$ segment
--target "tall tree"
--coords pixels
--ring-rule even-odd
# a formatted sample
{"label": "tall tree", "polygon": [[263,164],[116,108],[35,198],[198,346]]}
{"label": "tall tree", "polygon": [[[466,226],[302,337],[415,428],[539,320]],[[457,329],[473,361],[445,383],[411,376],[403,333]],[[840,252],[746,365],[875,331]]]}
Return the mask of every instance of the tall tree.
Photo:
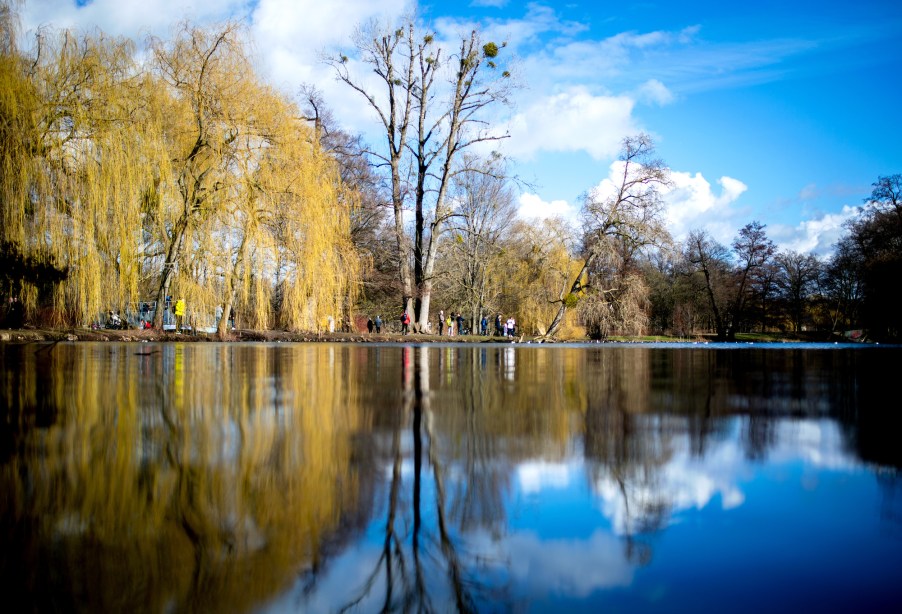
{"label": "tall tree", "polygon": [[[513,223],[503,244],[495,277],[498,282],[501,292],[497,300],[497,307],[505,319],[509,314],[515,316],[517,329],[523,332],[548,333],[546,328],[558,310],[558,305],[550,299],[559,295],[561,287],[570,282],[581,268],[583,262],[574,255],[575,231],[563,218],[553,217],[542,220],[538,223],[518,220]],[[563,335],[578,333],[568,318],[557,329]]]}
{"label": "tall tree", "polygon": [[[206,30],[186,24],[182,24],[173,41],[153,40],[152,45],[154,67],[167,87],[174,103],[171,110],[172,171],[175,176],[180,202],[174,218],[166,225],[165,256],[156,296],[158,307],[163,305],[186,249],[190,230],[224,203],[223,195],[235,180],[228,170],[229,151],[240,133],[232,118],[243,114],[240,105],[244,102],[243,77],[251,71],[239,39],[238,25],[230,24],[218,30]],[[163,310],[157,308],[153,326],[162,326]]]}
{"label": "tall tree", "polygon": [[717,242],[706,231],[692,230],[687,238],[684,255],[688,274],[692,277],[701,277],[717,336],[721,339],[728,338],[731,327],[729,318],[730,304],[735,293],[734,285],[735,281],[730,260],[730,253],[727,247]]}
{"label": "tall tree", "polygon": [[845,330],[860,324],[861,305],[863,298],[862,278],[861,271],[863,266],[862,257],[853,238],[848,235],[837,244],[834,254],[826,264],[824,274],[819,287],[819,293],[826,299],[831,331]]}
{"label": "tall tree", "polygon": [[685,259],[691,274],[700,274],[703,278],[718,339],[732,341],[747,315],[747,307],[755,282],[771,278],[764,274],[766,266],[770,263],[775,247],[765,234],[763,225],[756,221],[748,224],[741,229],[732,244],[733,252],[715,241],[705,231],[691,231],[686,243]]}
{"label": "tall tree", "polygon": [[788,250],[779,253],[776,257],[777,273],[776,281],[783,299],[788,309],[794,330],[798,332],[802,330],[806,307],[811,295],[817,288],[819,279],[822,273],[823,266],[816,256]]}
{"label": "tall tree", "polygon": [[502,160],[495,158],[480,162],[470,157],[464,156],[464,166],[470,170],[456,175],[452,185],[451,197],[454,214],[450,221],[449,261],[455,265],[454,281],[460,288],[469,318],[475,328],[481,316],[487,313],[489,295],[492,287],[498,287],[497,281],[491,275],[505,229],[515,215],[514,197],[506,182],[506,174]]}
{"label": "tall tree", "polygon": [[[141,195],[153,176],[150,170],[158,160],[158,125],[152,112],[144,76],[133,62],[134,47],[130,41],[108,38],[100,34],[89,36],[45,30],[35,40],[35,47],[21,54],[1,55],[0,70],[3,74],[2,131],[2,239],[12,243],[24,258],[50,259],[68,270],[68,281],[57,286],[53,292],[54,322],[71,321],[86,323],[111,306],[120,308],[137,296],[140,274]],[[32,305],[36,302],[36,290],[26,284],[24,295]]]}
{"label": "tall tree", "polygon": [[[379,117],[386,143],[370,152],[375,165],[389,169],[404,310],[415,315],[417,329],[424,330],[427,326],[439,240],[451,211],[446,197],[458,157],[462,152],[480,143],[502,138],[486,129],[484,114],[488,107],[507,99],[509,72],[497,70],[498,45],[492,42],[483,43],[475,30],[461,39],[457,53],[447,53],[437,44],[434,33],[420,34],[412,20],[391,32],[373,23],[359,31],[354,42],[359,59],[377,75],[378,87],[370,88],[362,78],[351,74],[349,56],[342,55],[328,59],[340,80],[363,96]],[[414,213],[413,237],[408,234],[404,213],[411,196]]]}
{"label": "tall tree", "polygon": [[[313,129],[304,124],[296,107],[257,79],[246,58],[236,25],[204,31],[185,24],[171,42],[153,40],[149,64],[142,63],[132,41],[43,29],[33,51],[0,55],[0,206],[0,242],[4,255],[54,267],[33,270],[58,282],[63,271],[66,278],[52,289],[57,322],[85,324],[111,308],[128,309],[154,292],[161,300],[174,286],[189,299],[192,313],[206,328],[216,306],[225,306],[219,324],[221,330],[234,301],[252,325],[316,329],[321,317],[351,303],[359,268],[348,238],[350,210],[334,160],[322,151]],[[30,273],[19,282],[27,303],[33,306],[39,282]]]}
{"label": "tall tree", "polygon": [[768,277],[765,274],[767,266],[771,261],[776,248],[772,241],[766,236],[765,225],[756,220],[742,227],[732,245],[737,263],[736,274],[735,295],[730,303],[728,337],[732,339],[746,316],[748,302],[753,293],[755,281]]}
{"label": "tall tree", "polygon": [[663,203],[660,189],[670,184],[669,171],[661,160],[655,157],[653,140],[646,133],[624,138],[616,169],[618,177],[615,182],[609,182],[586,194],[582,200],[584,259],[582,268],[573,281],[561,291],[557,301],[559,306],[545,336],[553,337],[561,324],[568,308],[576,307],[581,295],[590,290],[599,291],[603,288],[593,288],[588,276],[596,259],[613,251],[624,250],[629,254],[644,246],[667,240],[669,236],[663,221]]}
{"label": "tall tree", "polygon": [[320,91],[313,85],[303,85],[301,89],[302,107],[304,119],[313,124],[323,150],[336,160],[342,184],[341,200],[350,213],[351,240],[361,259],[361,296],[365,309],[370,313],[383,312],[388,303],[392,312],[396,308],[398,291],[396,247],[388,226],[391,221],[386,213],[391,207],[390,192],[384,175],[377,172],[367,159],[367,149],[362,136],[351,134],[342,129]]}
{"label": "tall tree", "polygon": [[852,222],[850,229],[850,238],[859,261],[863,298],[861,307],[863,321],[872,336],[879,339],[896,340],[902,336],[902,311],[899,307],[902,300],[898,281],[902,273],[902,174],[882,176],[874,183],[871,195],[865,199],[865,206],[860,217]]}

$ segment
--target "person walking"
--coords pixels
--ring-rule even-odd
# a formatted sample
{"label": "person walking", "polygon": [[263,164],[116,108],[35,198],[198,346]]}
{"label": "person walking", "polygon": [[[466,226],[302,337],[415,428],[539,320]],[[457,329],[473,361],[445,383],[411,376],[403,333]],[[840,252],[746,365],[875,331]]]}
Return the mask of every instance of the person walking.
{"label": "person walking", "polygon": [[438,327],[439,333],[438,331],[439,336],[442,336],[443,334],[445,322],[444,321],[444,315],[443,310],[440,310],[438,317]]}
{"label": "person walking", "polygon": [[380,335],[383,323],[383,322],[380,315],[377,315],[374,322],[376,333]]}
{"label": "person walking", "polygon": [[367,323],[367,329],[369,334],[372,334],[374,330],[374,323],[373,319],[369,316]]}
{"label": "person walking", "polygon": [[495,335],[502,336],[503,329],[502,320],[500,312],[496,317],[495,322]]}
{"label": "person walking", "polygon": [[480,322],[481,326],[480,328],[481,328],[480,332],[482,336],[487,336],[488,323],[487,316],[483,315]]}
{"label": "person walking", "polygon": [[453,320],[452,315],[450,312],[446,318],[447,335],[450,337],[454,335],[453,326]]}
{"label": "person walking", "polygon": [[514,317],[512,315],[507,319],[506,326],[507,337],[513,337],[515,333],[515,325],[516,325]]}
{"label": "person walking", "polygon": [[401,333],[405,335],[409,333],[410,315],[405,310],[401,317]]}
{"label": "person walking", "polygon": [[456,317],[458,335],[464,335],[464,319],[461,313],[459,311]]}
{"label": "person walking", "polygon": [[183,323],[184,318],[186,310],[186,305],[183,299],[179,298],[175,304],[176,330],[176,334],[181,334]]}

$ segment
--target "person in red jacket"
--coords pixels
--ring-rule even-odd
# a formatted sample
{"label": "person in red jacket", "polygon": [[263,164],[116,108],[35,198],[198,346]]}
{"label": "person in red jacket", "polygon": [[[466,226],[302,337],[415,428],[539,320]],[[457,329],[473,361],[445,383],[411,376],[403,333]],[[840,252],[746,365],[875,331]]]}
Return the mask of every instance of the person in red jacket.
{"label": "person in red jacket", "polygon": [[401,317],[401,334],[408,334],[409,332],[410,317],[406,310]]}

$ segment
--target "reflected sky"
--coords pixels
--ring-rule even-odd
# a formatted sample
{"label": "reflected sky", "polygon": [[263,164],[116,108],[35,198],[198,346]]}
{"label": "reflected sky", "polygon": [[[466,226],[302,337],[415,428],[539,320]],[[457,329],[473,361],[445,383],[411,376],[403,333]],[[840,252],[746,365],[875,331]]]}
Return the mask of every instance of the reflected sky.
{"label": "reflected sky", "polygon": [[[785,421],[778,424],[774,450],[766,459],[749,459],[738,442],[743,419],[733,419],[730,428],[733,437],[710,447],[702,458],[689,454],[689,441],[676,442],[674,455],[658,469],[653,483],[623,483],[617,475],[588,466],[579,454],[558,461],[528,460],[513,465],[514,477],[504,502],[505,523],[501,532],[478,530],[455,536],[472,565],[472,585],[477,611],[520,609],[528,611],[573,610],[596,611],[600,608],[625,608],[629,611],[796,611],[813,607],[818,611],[894,611],[898,602],[902,555],[902,494],[895,474],[865,465],[844,449],[837,424],[826,421]],[[314,592],[297,601],[315,611],[335,611],[348,603],[348,586],[365,586],[379,553],[380,530],[376,525],[363,543],[371,546],[346,551],[317,584]],[[378,598],[359,604],[362,611],[378,611],[384,603]],[[279,602],[266,611],[297,611]],[[643,514],[657,514],[650,526]]]}
{"label": "reflected sky", "polygon": [[0,478],[6,497],[0,512],[4,589],[34,610],[109,611],[371,612],[386,611],[572,611],[891,612],[902,598],[902,490],[893,393],[900,348],[579,346],[575,347],[337,344],[39,344],[0,347],[5,419],[0,431]]}

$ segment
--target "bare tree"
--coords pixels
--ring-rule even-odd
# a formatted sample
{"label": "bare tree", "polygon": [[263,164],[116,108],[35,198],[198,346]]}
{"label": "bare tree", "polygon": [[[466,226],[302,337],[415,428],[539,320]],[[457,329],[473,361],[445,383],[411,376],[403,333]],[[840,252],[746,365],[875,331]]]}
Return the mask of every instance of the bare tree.
{"label": "bare tree", "polygon": [[728,331],[728,337],[732,339],[746,314],[747,305],[755,281],[761,278],[762,274],[770,263],[775,251],[775,244],[765,235],[765,225],[757,221],[753,221],[742,228],[732,245],[738,262],[736,292],[731,305],[730,316],[730,327]]}
{"label": "bare tree", "polygon": [[864,292],[861,273],[862,265],[862,258],[852,238],[848,237],[840,241],[833,256],[826,265],[824,275],[819,288],[820,294],[826,298],[829,309],[831,330],[846,329],[858,324]]}
{"label": "bare tree", "polygon": [[803,254],[790,250],[777,254],[776,261],[778,274],[776,281],[790,314],[795,332],[801,331],[805,308],[811,294],[816,289],[818,280],[824,268],[815,255]]}
{"label": "bare tree", "polygon": [[690,277],[701,276],[704,281],[704,290],[707,297],[718,338],[726,338],[728,333],[728,315],[732,281],[729,249],[717,242],[706,231],[694,230],[688,235],[684,255]]}
{"label": "bare tree", "polygon": [[[381,92],[373,92],[362,78],[351,74],[349,57],[343,55],[329,59],[341,81],[365,97],[380,119],[386,139],[385,145],[369,152],[376,166],[389,169],[404,309],[415,316],[417,330],[425,330],[427,326],[439,239],[452,210],[446,199],[458,156],[477,144],[505,137],[488,131],[484,114],[488,107],[506,101],[509,90],[507,71],[497,70],[496,60],[500,47],[492,42],[482,43],[478,31],[462,38],[457,52],[446,59],[432,32],[419,36],[414,22],[410,22],[390,33],[374,23],[359,31],[355,44],[357,53],[378,77]],[[408,235],[404,212],[411,193],[413,197],[414,220],[413,237]],[[410,177],[404,172],[409,162]]]}
{"label": "bare tree", "polygon": [[413,279],[410,265],[412,249],[409,238],[405,231],[404,208],[406,187],[402,164],[405,153],[414,104],[413,89],[417,59],[413,25],[390,32],[381,29],[377,23],[373,22],[356,32],[354,43],[361,62],[370,67],[384,89],[384,101],[367,90],[363,80],[358,81],[350,72],[348,56],[342,54],[336,57],[327,58],[327,62],[333,67],[339,80],[366,98],[369,106],[375,110],[381,122],[385,139],[385,146],[369,152],[377,168],[388,168],[399,264],[399,270],[404,308],[409,311],[412,307],[413,295]]}
{"label": "bare tree", "polygon": [[560,293],[558,310],[545,336],[552,337],[559,328],[568,308],[575,307],[581,295],[591,288],[596,292],[604,289],[592,287],[587,278],[595,260],[611,250],[625,250],[630,253],[644,246],[659,242],[669,237],[662,219],[663,204],[659,189],[670,184],[669,171],[660,159],[655,158],[654,144],[648,135],[641,134],[623,139],[618,169],[619,179],[605,191],[594,190],[583,197],[582,214],[584,233],[584,264],[574,281]]}
{"label": "bare tree", "polygon": [[[699,274],[703,276],[718,338],[724,340],[733,340],[743,321],[754,282],[765,278],[761,274],[770,263],[775,249],[773,242],[766,237],[763,224],[756,221],[748,224],[740,230],[732,245],[733,254],[724,246],[719,244],[703,231],[693,231],[687,239],[685,257],[690,274]],[[736,265],[732,263],[735,254]]]}
{"label": "bare tree", "polygon": [[862,322],[873,338],[896,341],[902,338],[902,321],[898,280],[902,274],[902,174],[882,176],[874,183],[871,195],[865,199],[866,205],[862,215],[850,224],[850,239],[859,258],[859,271],[862,293],[861,316]]}
{"label": "bare tree", "polygon": [[456,175],[452,185],[452,200],[454,215],[448,224],[452,237],[448,244],[453,256],[449,259],[457,266],[452,283],[459,287],[464,298],[467,311],[475,329],[480,318],[485,312],[492,282],[490,274],[492,262],[501,247],[500,242],[506,226],[515,214],[513,194],[507,184],[503,162],[498,158],[479,161],[470,156],[464,156],[464,167],[470,169]]}
{"label": "bare tree", "polygon": [[872,184],[873,189],[871,195],[865,199],[866,205],[873,209],[892,212],[902,220],[902,173],[888,176],[879,176],[877,181]]}

